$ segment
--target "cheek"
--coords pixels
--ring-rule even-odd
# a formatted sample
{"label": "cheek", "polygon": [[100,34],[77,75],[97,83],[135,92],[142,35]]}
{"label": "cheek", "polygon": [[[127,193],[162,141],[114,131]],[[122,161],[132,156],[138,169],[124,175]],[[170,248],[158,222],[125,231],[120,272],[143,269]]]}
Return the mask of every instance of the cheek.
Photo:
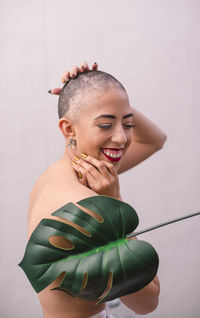
{"label": "cheek", "polygon": [[81,153],[81,152],[89,154],[95,156],[95,157],[98,156],[101,151],[100,149],[105,141],[104,140],[104,139],[91,133],[90,134],[86,133],[81,134],[83,135],[77,136],[77,151]]}
{"label": "cheek", "polygon": [[133,128],[131,128],[130,131],[127,132],[127,139],[129,145],[132,141],[133,139]]}
{"label": "cheek", "polygon": [[104,143],[105,142],[104,139],[99,137],[100,136],[93,136],[95,135],[91,136],[90,134],[90,141],[89,145],[88,145],[90,149],[96,152],[100,151],[100,149]]}
{"label": "cheek", "polygon": [[133,140],[133,132],[132,131],[126,134],[127,138],[127,143],[125,149],[126,147],[126,150],[129,148]]}

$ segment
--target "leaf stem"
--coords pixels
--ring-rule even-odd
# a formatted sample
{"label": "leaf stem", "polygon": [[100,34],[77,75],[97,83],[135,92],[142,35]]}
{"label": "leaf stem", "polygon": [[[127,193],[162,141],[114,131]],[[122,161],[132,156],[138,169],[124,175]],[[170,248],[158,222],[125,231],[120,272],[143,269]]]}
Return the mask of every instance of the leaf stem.
{"label": "leaf stem", "polygon": [[200,212],[195,212],[197,213],[193,213],[179,218],[174,219],[164,223],[159,224],[143,230],[137,232],[132,235],[131,235],[126,238],[131,238],[139,235],[156,229],[173,223],[189,218],[199,215],[200,215]]}

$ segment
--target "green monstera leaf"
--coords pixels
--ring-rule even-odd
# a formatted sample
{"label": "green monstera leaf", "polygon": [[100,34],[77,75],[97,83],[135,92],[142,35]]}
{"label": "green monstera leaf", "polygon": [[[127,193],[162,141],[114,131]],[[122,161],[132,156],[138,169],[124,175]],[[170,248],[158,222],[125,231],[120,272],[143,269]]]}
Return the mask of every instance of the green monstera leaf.
{"label": "green monstera leaf", "polygon": [[[77,204],[69,203],[51,214],[64,220],[63,222],[50,219],[43,219],[33,232],[27,245],[24,257],[22,261],[19,265],[23,269],[36,292],[40,292],[52,282],[60,275],[62,276],[62,282],[55,289],[62,290],[73,296],[101,302],[108,301],[138,291],[150,283],[157,273],[158,263],[158,256],[154,248],[147,242],[135,239],[128,239],[126,236],[133,231],[138,225],[138,217],[136,211],[129,205],[125,203],[107,196],[95,196],[79,201]],[[59,237],[67,242],[66,246],[59,246],[54,243],[54,237],[59,243]],[[94,212],[92,216],[84,211],[84,207]]]}

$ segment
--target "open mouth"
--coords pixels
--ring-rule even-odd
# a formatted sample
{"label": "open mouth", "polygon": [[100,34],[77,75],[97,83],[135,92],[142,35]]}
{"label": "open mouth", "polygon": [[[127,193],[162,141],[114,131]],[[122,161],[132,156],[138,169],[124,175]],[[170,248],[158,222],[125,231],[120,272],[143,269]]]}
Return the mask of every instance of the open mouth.
{"label": "open mouth", "polygon": [[120,148],[101,148],[101,150],[106,158],[113,162],[116,162],[121,160],[122,154],[123,149],[122,148],[118,149]]}

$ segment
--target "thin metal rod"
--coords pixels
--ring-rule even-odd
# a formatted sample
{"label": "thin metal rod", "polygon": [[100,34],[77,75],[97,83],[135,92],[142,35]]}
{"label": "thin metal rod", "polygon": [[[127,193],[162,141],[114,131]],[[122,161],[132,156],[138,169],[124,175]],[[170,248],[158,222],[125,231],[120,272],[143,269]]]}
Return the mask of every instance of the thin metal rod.
{"label": "thin metal rod", "polygon": [[127,237],[127,238],[131,238],[139,235],[153,230],[170,224],[173,223],[189,218],[199,215],[200,215],[200,212],[196,212],[196,213],[191,214],[178,218],[172,220],[164,223],[160,224],[154,226],[143,230],[135,233],[134,234]]}

